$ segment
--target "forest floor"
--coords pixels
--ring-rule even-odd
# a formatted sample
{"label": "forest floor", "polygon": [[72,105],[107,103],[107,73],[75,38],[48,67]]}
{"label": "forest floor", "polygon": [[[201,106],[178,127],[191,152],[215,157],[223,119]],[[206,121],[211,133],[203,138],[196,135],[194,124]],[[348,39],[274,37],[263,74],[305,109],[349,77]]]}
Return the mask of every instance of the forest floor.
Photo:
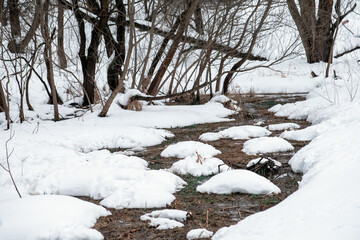
{"label": "forest floor", "polygon": [[[191,213],[192,217],[186,220],[184,228],[177,228],[169,230],[161,230],[148,226],[147,222],[140,221],[140,216],[150,212],[155,209],[108,209],[112,215],[98,219],[94,228],[102,233],[106,240],[125,239],[186,239],[186,234],[192,229],[205,228],[215,233],[221,227],[233,225],[248,216],[276,205],[298,189],[298,183],[301,179],[301,175],[293,173],[288,163],[291,157],[300,149],[305,146],[308,142],[288,141],[295,147],[295,151],[268,154],[264,157],[270,157],[282,163],[282,166],[276,174],[272,174],[265,176],[281,189],[281,193],[277,195],[259,195],[239,194],[219,195],[198,193],[195,188],[212,176],[195,177],[190,175],[179,175],[188,185],[175,194],[176,199],[169,208],[183,210]],[[253,125],[262,120],[265,125],[289,122],[297,123],[303,128],[310,126],[308,122],[301,120],[290,120],[276,116],[267,109],[279,103],[283,104],[303,100],[305,95],[299,94],[266,94],[264,95],[243,95],[232,98],[240,101],[241,110],[238,114],[230,116],[234,121],[193,125],[186,127],[168,129],[176,136],[161,144],[136,153],[136,155],[147,160],[151,169],[159,169],[170,168],[173,163],[180,159],[174,158],[164,158],[159,155],[168,145],[178,142],[191,140],[198,141],[200,134],[207,132],[214,132],[234,126],[245,125]],[[206,142],[222,152],[218,157],[231,167],[237,169],[245,169],[247,163],[256,157],[245,154],[241,151],[243,143],[247,140],[221,139],[217,141]],[[100,202],[89,198],[81,197],[81,198],[98,204]],[[273,131],[271,136],[278,136],[281,131]]]}

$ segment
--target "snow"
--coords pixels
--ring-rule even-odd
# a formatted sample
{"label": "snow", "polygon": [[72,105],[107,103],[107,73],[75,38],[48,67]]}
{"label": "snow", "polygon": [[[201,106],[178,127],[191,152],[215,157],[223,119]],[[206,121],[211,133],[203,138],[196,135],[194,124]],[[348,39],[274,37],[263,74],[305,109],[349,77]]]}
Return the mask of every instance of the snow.
{"label": "snow", "polygon": [[280,162],[274,159],[270,158],[265,158],[259,157],[261,158],[257,158],[250,161],[248,163],[246,166],[246,168],[249,168],[257,164],[263,164],[269,161],[273,162],[275,167],[280,167],[283,165]]}
{"label": "snow", "polygon": [[179,142],[175,144],[170,145],[164,149],[161,153],[161,157],[170,157],[185,158],[189,156],[193,155],[197,153],[201,156],[208,157],[216,155],[221,153],[220,151],[216,149],[212,146],[211,145],[195,141],[182,141],[184,142]]}
{"label": "snow", "polygon": [[156,227],[156,229],[161,230],[172,229],[176,227],[182,227],[185,225],[181,222],[185,221],[188,216],[192,216],[190,215],[192,214],[185,211],[172,209],[165,209],[163,210],[159,210],[151,212],[141,216],[139,220],[146,221],[150,221],[149,226]]}
{"label": "snow", "polygon": [[290,143],[283,139],[279,137],[259,137],[261,138],[257,138],[249,140],[244,143],[242,151],[249,155],[253,155],[260,154],[278,152],[286,151],[290,151],[294,150],[294,148]]}
{"label": "snow", "polygon": [[257,194],[261,194],[280,193],[280,189],[275,185],[265,178],[253,172],[246,170],[229,170],[231,171],[226,171],[212,177],[207,181],[196,188],[196,190],[202,193],[228,194],[234,193]]}
{"label": "snow", "polygon": [[186,184],[182,179],[171,173],[164,171],[133,169],[125,169],[112,167],[105,167],[81,166],[70,169],[60,170],[54,172],[40,180],[33,188],[31,192],[35,194],[58,194],[74,196],[88,196],[97,199],[103,199],[100,203],[105,206],[118,209],[123,208],[147,208],[164,207],[172,202],[175,198],[172,194],[181,188]]}
{"label": "snow", "polygon": [[[360,108],[359,93],[354,97],[350,97],[350,92],[346,81],[339,81],[329,89],[329,85],[330,79],[307,96],[307,100],[300,102],[275,106],[271,110],[280,116],[286,116],[293,119],[308,119],[313,125],[305,129],[285,132],[283,136],[298,140],[304,139],[311,140],[309,144],[296,153],[289,162],[293,170],[304,174],[297,191],[277,205],[265,211],[250,216],[233,226],[220,229],[214,236],[213,240],[240,239],[299,239],[359,239],[360,233],[360,192],[358,184],[360,177],[359,173],[360,169],[360,122],[359,117]],[[257,229],[253,226],[262,226]]]}
{"label": "snow", "polygon": [[243,126],[239,126],[231,127],[227,129],[220,131],[216,133],[211,132],[202,134],[199,138],[200,140],[205,141],[215,141],[222,138],[241,139],[248,139],[252,137],[258,137],[267,136],[271,134],[271,132],[266,129],[262,127],[256,126],[245,125]]}
{"label": "snow", "polygon": [[202,238],[209,238],[213,236],[213,232],[206,230],[208,229],[201,228],[199,229],[193,229],[188,232],[186,236],[187,239],[190,240]]}
{"label": "snow", "polygon": [[291,130],[296,129],[301,127],[298,124],[294,123],[281,123],[279,124],[272,124],[268,125],[267,129],[268,128],[271,131],[276,131],[287,130]]}
{"label": "snow", "polygon": [[170,170],[176,173],[183,175],[189,174],[195,176],[206,176],[218,173],[222,171],[226,171],[230,168],[226,165],[225,165],[223,161],[217,158],[211,157],[205,157],[198,156],[194,154],[194,155],[186,157],[185,159],[176,162],[171,166]]}
{"label": "snow", "polygon": [[[101,200],[100,205],[112,208],[155,208],[164,207],[176,199],[173,194],[187,184],[174,174],[166,171],[148,169],[147,160],[132,156],[125,156],[122,152],[112,153],[104,148],[122,149],[127,153],[140,150],[146,147],[156,145],[174,136],[171,132],[157,127],[172,127],[209,122],[228,121],[225,117],[234,112],[224,108],[221,103],[209,103],[204,105],[190,106],[144,106],[142,112],[135,112],[122,109],[114,103],[109,112],[109,116],[105,118],[98,118],[99,106],[94,106],[94,113],[59,105],[61,114],[73,114],[79,117],[57,122],[48,121],[51,117],[51,106],[34,101],[35,112],[25,111],[28,121],[21,124],[13,123],[11,132],[15,134],[8,144],[9,151],[14,150],[9,160],[14,178],[22,195],[26,197],[30,194],[43,195],[53,195],[86,196]],[[1,169],[0,176],[0,206],[4,206],[9,201],[14,201],[14,209],[18,205],[20,209],[22,203],[13,199],[17,198],[8,174]],[[65,236],[70,239],[81,239],[80,235],[90,239],[102,239],[101,234],[96,232],[91,235],[84,230],[74,231],[58,222],[54,222],[54,236]],[[10,131],[0,131],[0,163],[5,164],[5,142],[9,139]],[[45,220],[49,218],[57,218],[56,212],[48,210],[43,222],[39,222],[39,234],[48,234]],[[93,217],[85,212],[74,212],[93,224],[100,214]],[[22,218],[29,219],[37,214],[24,211]],[[9,229],[6,234],[14,235],[15,239],[27,239],[22,237],[16,238],[17,230]],[[70,201],[67,206],[69,210],[77,206],[76,201]],[[17,217],[7,220],[11,225],[16,225]],[[15,105],[12,113],[15,120],[17,112]],[[35,205],[33,211],[40,211],[41,206]],[[49,201],[50,197],[43,200],[43,206]],[[2,227],[6,219],[1,216]],[[52,203],[52,209],[57,209],[56,205]],[[14,210],[14,214],[21,214],[21,212]],[[59,207],[64,213],[68,210]]]}
{"label": "snow", "polygon": [[90,228],[94,226],[97,218],[109,215],[110,212],[101,207],[94,204],[71,197],[53,195],[55,196],[29,196],[22,198],[14,199],[0,202],[0,239],[12,240],[23,239],[33,240],[40,239],[103,239],[103,236],[97,231]]}

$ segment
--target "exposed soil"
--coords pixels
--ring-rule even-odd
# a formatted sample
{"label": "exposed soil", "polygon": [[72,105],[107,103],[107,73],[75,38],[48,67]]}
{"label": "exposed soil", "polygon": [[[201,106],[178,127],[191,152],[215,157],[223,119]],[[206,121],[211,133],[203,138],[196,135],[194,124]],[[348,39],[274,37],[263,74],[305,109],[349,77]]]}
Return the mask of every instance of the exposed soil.
{"label": "exposed soil", "polygon": [[[266,176],[281,189],[281,193],[277,195],[262,195],[235,194],[227,195],[203,194],[196,192],[196,186],[211,177],[195,177],[187,175],[180,176],[189,184],[175,195],[177,199],[168,207],[187,211],[192,213],[192,218],[187,220],[184,227],[161,231],[149,226],[147,222],[140,221],[140,216],[155,209],[107,209],[112,212],[111,216],[100,218],[94,228],[101,232],[105,238],[110,240],[119,239],[186,239],[187,232],[195,228],[205,228],[215,233],[221,227],[233,225],[248,216],[257,212],[262,211],[277,204],[299,188],[297,182],[301,179],[301,175],[293,173],[288,163],[289,159],[308,142],[289,141],[296,149],[291,152],[269,154],[265,156],[279,160],[283,165],[277,173]],[[136,155],[148,160],[150,169],[158,169],[167,168],[180,159],[172,158],[160,158],[160,153],[167,146],[178,141],[194,140],[198,141],[199,136],[206,132],[215,132],[233,126],[253,124],[263,120],[265,125],[288,122],[296,122],[303,128],[309,125],[306,121],[290,120],[275,116],[266,110],[274,105],[303,100],[304,95],[289,95],[285,94],[275,95],[241,96],[234,96],[234,100],[241,101],[240,105],[243,110],[237,114],[230,117],[236,120],[229,122],[214,123],[194,125],[186,127],[169,129],[176,137],[161,144],[136,153]],[[216,156],[233,168],[245,168],[246,164],[256,157],[247,155],[241,151],[244,140],[221,139],[213,142],[207,142],[223,153]],[[278,136],[280,132],[273,131],[272,136]],[[86,198],[81,198],[97,203],[99,202]]]}

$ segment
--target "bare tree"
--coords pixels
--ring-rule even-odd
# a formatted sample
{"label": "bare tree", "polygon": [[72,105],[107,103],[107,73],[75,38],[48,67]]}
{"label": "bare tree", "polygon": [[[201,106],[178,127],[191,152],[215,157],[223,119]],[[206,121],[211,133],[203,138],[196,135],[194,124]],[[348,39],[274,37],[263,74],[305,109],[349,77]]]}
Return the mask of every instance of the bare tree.
{"label": "bare tree", "polygon": [[44,20],[43,19],[41,29],[43,38],[45,43],[44,56],[47,72],[47,78],[51,89],[52,101],[54,108],[54,120],[57,121],[61,118],[59,116],[58,105],[57,96],[54,79],[53,61],[52,52],[52,42],[54,38],[55,30],[55,28],[50,34],[49,31],[49,8],[50,0],[45,0],[43,8],[43,12]]}
{"label": "bare tree", "polygon": [[[292,17],[299,32],[308,62],[312,63],[321,61],[328,62],[331,51],[331,47],[335,39],[335,33],[340,23],[346,16],[348,14],[356,8],[356,4],[351,5],[345,4],[344,10],[341,14],[340,6],[341,7],[343,3],[341,0],[337,0],[334,7],[334,0],[320,0],[316,1],[312,0],[300,0],[297,5],[294,0],[287,0],[287,4]],[[334,10],[337,16],[334,22],[332,16]],[[316,8],[316,2],[318,3]]]}
{"label": "bare tree", "polygon": [[57,46],[57,53],[59,61],[59,68],[63,69],[67,67],[67,63],[66,56],[64,48],[64,7],[60,0],[59,2],[58,0],[58,6],[57,4],[58,10],[58,18],[57,16],[58,23],[58,27]]}

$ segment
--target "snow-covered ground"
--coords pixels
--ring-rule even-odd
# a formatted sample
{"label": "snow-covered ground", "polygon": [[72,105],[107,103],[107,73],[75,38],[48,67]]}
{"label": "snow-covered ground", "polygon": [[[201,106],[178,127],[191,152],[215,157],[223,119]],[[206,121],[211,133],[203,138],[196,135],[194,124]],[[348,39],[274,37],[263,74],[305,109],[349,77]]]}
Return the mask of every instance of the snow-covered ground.
{"label": "snow-covered ground", "polygon": [[282,136],[287,138],[299,140],[312,140],[309,144],[295,154],[289,162],[293,170],[304,174],[298,190],[278,205],[265,211],[251,216],[241,221],[236,225],[220,229],[214,236],[213,239],[317,239],[360,239],[360,189],[357,183],[360,181],[360,153],[359,149],[360,143],[360,98],[358,94],[351,94],[355,89],[350,90],[348,86],[350,81],[345,79],[335,81],[330,79],[318,88],[312,90],[305,101],[281,106],[274,106],[271,110],[280,116],[287,116],[292,119],[308,119],[313,125],[305,129],[285,132]]}
{"label": "snow-covered ground", "polygon": [[[12,85],[11,116],[14,121],[11,131],[0,131],[0,163],[7,169],[6,149],[12,153],[8,160],[16,183],[23,198],[18,198],[8,173],[0,167],[0,239],[102,239],[101,234],[91,228],[99,217],[110,214],[104,207],[77,199],[71,196],[87,196],[102,200],[101,204],[108,207],[121,208],[141,207],[145,208],[164,207],[175,199],[174,193],[186,183],[172,172],[148,170],[146,159],[126,156],[122,153],[112,153],[104,148],[118,148],[136,151],[158,144],[174,136],[170,131],[161,129],[209,122],[230,121],[226,117],[234,113],[221,105],[227,98],[219,96],[207,104],[196,106],[144,106],[141,112],[123,110],[114,103],[105,119],[97,117],[100,106],[94,106],[94,113],[69,107],[70,100],[59,108],[61,116],[77,116],[71,119],[57,122],[48,121],[54,116],[52,106],[46,104],[47,98],[41,85],[32,84],[30,95],[35,111],[25,111],[26,121],[21,125],[18,120],[18,102],[17,87]],[[313,125],[305,129],[285,131],[280,137],[293,140],[311,140],[310,144],[298,152],[289,162],[293,170],[304,174],[298,191],[273,208],[253,215],[230,227],[221,228],[212,239],[344,239],[355,240],[360,238],[360,131],[360,97],[358,91],[360,81],[358,53],[354,52],[344,58],[334,59],[328,79],[323,79],[326,63],[308,64],[302,56],[269,68],[261,68],[238,74],[230,85],[232,93],[309,92],[306,101],[283,105],[274,106],[271,110],[279,116],[285,116],[291,119],[307,119]],[[268,184],[269,188],[258,193],[278,192],[277,188],[255,175],[249,176],[230,170],[214,176],[211,181],[221,178],[210,186],[210,181],[197,189],[205,192],[228,193],[244,188],[253,190],[253,184],[258,182],[261,188]],[[223,137],[236,138],[257,138],[249,140],[256,143],[248,154],[260,153],[261,139],[271,133],[260,126],[261,134],[253,129],[245,136],[235,128],[205,135],[200,140],[212,141]],[[335,53],[359,44],[359,37],[352,38],[339,34]],[[143,219],[153,221],[155,226],[173,226],[166,221],[175,219],[159,220],[155,213],[146,215]],[[210,233],[200,230],[189,233],[188,239],[192,239],[201,232]],[[0,128],[5,129],[4,113],[0,113]],[[311,79],[310,71],[315,72],[319,77]],[[229,179],[241,179],[233,184],[229,185]],[[192,162],[199,163],[197,157],[193,157]],[[276,144],[269,142],[273,151]],[[274,128],[268,130],[278,130],[279,125]],[[332,74],[335,69],[337,76]],[[194,170],[196,165],[189,168]]]}
{"label": "snow-covered ground", "polygon": [[[103,148],[122,148],[136,151],[148,146],[156,145],[173,136],[171,132],[159,128],[182,126],[208,122],[229,121],[226,117],[234,112],[224,108],[221,103],[212,102],[198,106],[145,106],[141,112],[123,110],[115,104],[110,111],[109,118],[97,118],[97,110],[93,113],[86,113],[81,117],[58,122],[54,122],[40,119],[40,114],[47,115],[43,112],[25,113],[33,116],[34,120],[20,124],[12,124],[11,131],[0,131],[0,163],[6,167],[6,145],[9,152],[14,151],[9,158],[11,170],[20,192],[25,198],[18,199],[9,176],[6,171],[0,169],[0,239],[6,239],[14,233],[14,239],[24,239],[17,233],[30,234],[30,239],[38,239],[44,236],[50,239],[60,238],[79,239],[79,235],[89,239],[102,239],[101,234],[89,229],[95,222],[96,218],[109,214],[105,209],[99,206],[93,206],[71,197],[38,198],[44,194],[76,196],[87,196],[97,199],[102,199],[101,204],[113,208],[145,208],[164,207],[176,198],[172,195],[186,183],[176,175],[167,171],[157,170],[149,170],[147,161],[137,157],[127,156],[121,153],[113,153]],[[65,212],[70,212],[57,219],[58,211],[48,209],[54,206],[55,199]],[[38,213],[44,213],[42,218],[30,220],[40,205],[49,206]],[[74,109],[62,107],[60,111],[73,112]],[[42,232],[41,225],[49,223],[49,228],[44,227]],[[25,206],[33,211],[21,211]],[[221,153],[214,148],[212,154]],[[72,220],[76,214],[79,221]],[[41,112],[47,106],[40,106]],[[79,229],[78,235],[74,229]],[[17,226],[15,235],[14,226]],[[77,206],[79,210],[73,211]],[[71,228],[66,225],[73,224]]]}

